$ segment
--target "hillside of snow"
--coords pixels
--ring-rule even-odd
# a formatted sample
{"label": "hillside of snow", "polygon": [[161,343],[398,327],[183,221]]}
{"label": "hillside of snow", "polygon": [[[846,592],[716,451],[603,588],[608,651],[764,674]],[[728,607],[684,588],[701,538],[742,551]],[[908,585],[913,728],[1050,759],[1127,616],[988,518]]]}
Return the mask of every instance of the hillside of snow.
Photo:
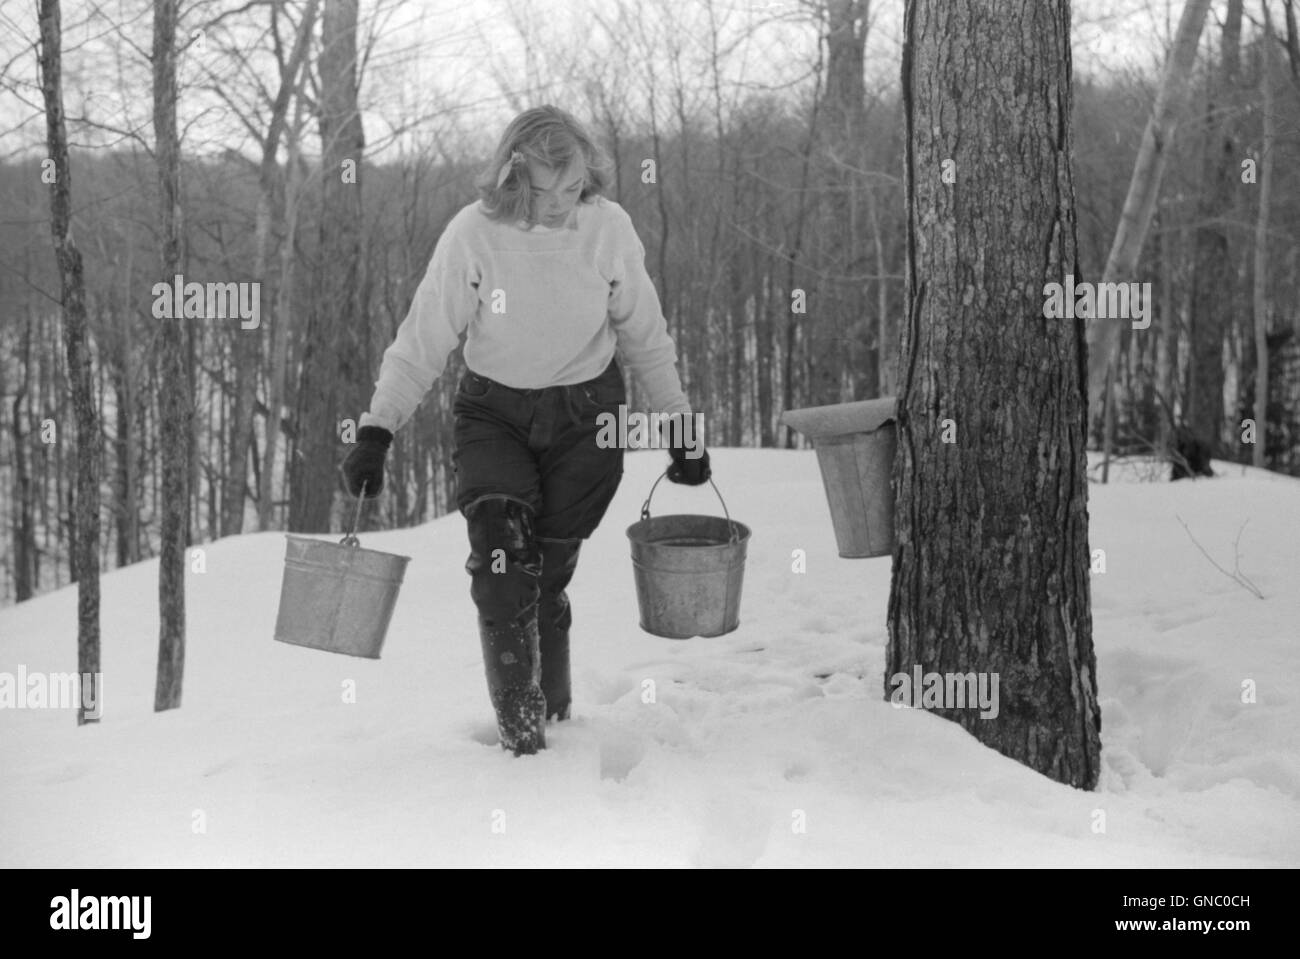
{"label": "hillside of snow", "polygon": [[[156,560],[106,574],[102,580],[103,720],[78,729],[71,709],[0,708],[0,866],[236,865],[241,866],[422,865],[926,866],[987,865],[1296,866],[1300,860],[1300,481],[1218,462],[1211,480],[1146,483],[1137,469],[1114,469],[1109,486],[1090,485],[1091,547],[1106,550],[1106,571],[1092,576],[1104,771],[1095,793],[1059,785],[987,748],[954,724],[919,709],[895,709],[882,694],[890,559],[839,559],[814,452],[715,449],[713,474],[733,517],[752,527],[738,630],[722,637],[667,641],[640,630],[627,530],[666,458],[661,451],[630,452],[623,484],[600,530],[586,543],[572,587],[574,719],[548,728],[548,750],[516,760],[498,747],[468,587],[465,522],[457,513],[409,530],[362,535],[363,546],[412,556],[381,660],[361,660],[272,641],[284,559],[284,534],[252,534],[206,544],[206,571],[187,576],[188,632],[182,709],[152,712],[158,629]],[[76,671],[76,589],[70,587],[0,611],[0,674]],[[656,490],[652,513],[722,513],[712,489],[663,484]],[[1261,601],[1214,569],[1176,518],[1223,567],[1239,566],[1265,595]],[[792,572],[794,549],[806,550],[807,573]]]}

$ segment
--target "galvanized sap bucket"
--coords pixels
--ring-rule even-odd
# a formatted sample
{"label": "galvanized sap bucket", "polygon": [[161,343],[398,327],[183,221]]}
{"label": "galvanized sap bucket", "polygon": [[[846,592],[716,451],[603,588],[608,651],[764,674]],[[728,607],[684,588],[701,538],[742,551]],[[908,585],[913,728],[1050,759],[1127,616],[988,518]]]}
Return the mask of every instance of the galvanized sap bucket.
{"label": "galvanized sap bucket", "polygon": [[896,448],[896,397],[784,411],[782,422],[809,437],[815,448],[832,519],[840,558],[865,558],[892,554],[894,546],[894,496],[891,478]]}
{"label": "galvanized sap bucket", "polygon": [[654,482],[641,510],[641,520],[626,529],[631,546],[641,628],[654,635],[674,639],[723,635],[737,628],[746,551],[751,532],[747,525],[731,520],[717,486],[710,481],[722,504],[726,518],[685,514],[650,517],[649,506],[655,488],[667,471]]}
{"label": "galvanized sap bucket", "polygon": [[351,530],[338,544],[288,534],[281,594],[274,639],[286,643],[378,660],[409,557],[361,548],[355,532],[364,496],[359,499]]}

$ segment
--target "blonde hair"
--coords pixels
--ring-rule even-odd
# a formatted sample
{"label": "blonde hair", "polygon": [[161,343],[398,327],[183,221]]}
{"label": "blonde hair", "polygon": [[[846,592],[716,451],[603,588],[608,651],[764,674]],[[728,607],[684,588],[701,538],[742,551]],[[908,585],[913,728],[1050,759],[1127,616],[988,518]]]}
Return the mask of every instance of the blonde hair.
{"label": "blonde hair", "polygon": [[579,199],[588,203],[608,186],[613,165],[606,153],[579,122],[568,112],[548,104],[523,111],[510,122],[497,145],[490,164],[475,180],[484,213],[492,219],[509,222],[520,220],[533,222],[535,214],[527,161],[532,160],[544,168],[560,172],[568,168],[576,157],[581,156],[586,166],[585,180]]}

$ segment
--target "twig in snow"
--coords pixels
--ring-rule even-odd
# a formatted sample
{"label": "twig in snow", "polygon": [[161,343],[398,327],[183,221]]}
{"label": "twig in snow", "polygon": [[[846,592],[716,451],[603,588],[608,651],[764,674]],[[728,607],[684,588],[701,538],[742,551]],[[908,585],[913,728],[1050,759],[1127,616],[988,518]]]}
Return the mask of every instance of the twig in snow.
{"label": "twig in snow", "polygon": [[1257,586],[1240,571],[1239,564],[1240,557],[1238,547],[1239,541],[1248,519],[1242,524],[1234,541],[1234,571],[1230,573],[1216,562],[1195,538],[1185,522],[1176,513],[1176,517],[1187,533],[1193,543],[1214,567],[1257,597],[1262,600],[1264,596]]}

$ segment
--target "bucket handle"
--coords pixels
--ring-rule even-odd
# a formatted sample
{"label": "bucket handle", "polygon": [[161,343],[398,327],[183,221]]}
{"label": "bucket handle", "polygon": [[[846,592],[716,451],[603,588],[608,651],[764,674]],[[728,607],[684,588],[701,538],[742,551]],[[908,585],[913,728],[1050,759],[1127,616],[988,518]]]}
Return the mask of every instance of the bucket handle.
{"label": "bucket handle", "polygon": [[358,524],[361,511],[364,501],[364,495],[367,484],[363,481],[360,493],[357,499],[357,507],[353,519],[351,527],[348,532],[340,541],[340,545],[355,547],[360,547],[359,539],[355,535],[355,531]]}
{"label": "bucket handle", "polygon": [[[725,502],[710,475],[709,482],[722,504],[730,532],[730,542],[736,542],[739,538],[734,522],[730,518]],[[660,481],[667,475],[667,467],[654,482],[641,509],[641,520],[646,520],[650,519],[649,505],[655,489]]]}

